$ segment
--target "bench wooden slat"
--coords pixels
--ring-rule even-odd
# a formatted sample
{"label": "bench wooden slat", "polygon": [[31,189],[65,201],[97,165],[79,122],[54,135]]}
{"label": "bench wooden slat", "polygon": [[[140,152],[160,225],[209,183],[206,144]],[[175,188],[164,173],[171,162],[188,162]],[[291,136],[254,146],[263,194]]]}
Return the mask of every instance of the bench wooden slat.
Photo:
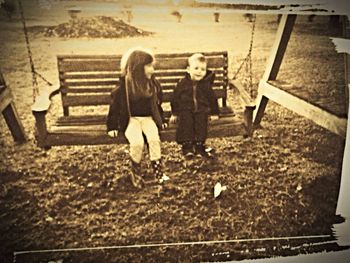
{"label": "bench wooden slat", "polygon": [[77,93],[110,93],[114,88],[115,90],[115,86],[111,87],[107,87],[95,88],[87,87],[89,88],[75,88],[65,87],[61,87],[61,89],[60,89],[62,94]]}
{"label": "bench wooden slat", "polygon": [[[174,69],[170,70],[155,70],[154,76],[158,79],[161,77],[162,77],[173,76],[171,77],[179,76],[183,77],[187,71],[186,69],[179,69],[177,70]],[[217,69],[213,68],[207,68],[214,72],[217,76],[226,76],[227,74],[227,70],[222,68]]]}
{"label": "bench wooden slat", "polygon": [[90,58],[105,60],[120,60],[122,56],[123,55],[85,55],[77,54],[79,55],[74,54],[68,55],[70,54],[65,54],[63,55],[57,55],[57,59],[60,60],[69,59],[73,60],[82,59],[92,59]]}
{"label": "bench wooden slat", "polygon": [[119,80],[121,74],[119,72],[95,73],[96,72],[88,74],[88,73],[71,74],[67,73],[61,73],[59,77],[61,78],[59,79],[63,81],[66,80],[70,80],[89,79],[114,79]]}
{"label": "bench wooden slat", "polygon": [[[105,105],[109,105],[111,100],[111,95],[109,94],[99,94],[97,95],[71,95],[63,96],[62,99],[62,103],[64,107],[71,106],[84,106]],[[173,93],[170,89],[167,93],[165,89],[165,92],[163,92],[163,102],[170,102]],[[214,92],[217,98],[226,98],[226,91],[222,89],[217,89],[219,90],[214,89]]]}
{"label": "bench wooden slat", "polygon": [[[73,55],[57,55],[58,60],[67,59],[75,59],[73,60],[80,59],[88,59],[92,57],[98,59],[121,59],[122,55],[77,55],[71,54]],[[161,53],[155,54],[155,58],[169,57],[173,58],[180,57],[188,57],[195,53],[193,52],[184,52],[180,53]],[[208,57],[215,56],[227,56],[227,52],[225,51],[214,51],[210,52],[201,52],[204,56]]]}
{"label": "bench wooden slat", "polygon": [[61,87],[65,87],[70,86],[74,87],[77,86],[114,86],[119,85],[119,80],[95,80],[91,81],[91,80],[89,81],[66,81],[61,84]]}
{"label": "bench wooden slat", "polygon": [[[109,95],[110,95],[111,91],[116,87],[111,87],[91,88],[77,88],[65,87],[61,88],[61,93],[66,95],[70,94],[79,94],[82,96],[87,96],[87,93],[91,96],[97,96],[102,94]],[[173,91],[176,86],[176,84],[171,84],[167,85],[162,85],[163,93],[171,93],[171,95]],[[224,86],[220,83],[215,83],[214,86],[214,91],[219,98],[225,97],[227,97],[222,95],[224,94],[218,91]],[[64,96],[63,99],[64,100],[69,96]],[[222,91],[226,94],[225,90]]]}
{"label": "bench wooden slat", "polygon": [[[120,72],[120,59],[113,58],[109,59],[97,59],[93,57],[81,59],[66,59],[62,56],[58,61],[59,72],[75,72],[98,71],[113,71]],[[188,56],[184,57],[159,57],[156,61],[155,65],[155,69],[186,69],[188,64]],[[216,57],[207,57],[207,64],[209,68],[221,68],[225,65],[227,65],[227,58],[223,56]]]}
{"label": "bench wooden slat", "polygon": [[[155,55],[156,59],[163,58],[163,57],[170,58],[175,58],[182,57],[187,58],[191,56],[195,52],[186,52],[182,53],[160,53]],[[227,58],[227,52],[225,51],[214,51],[212,52],[201,52],[201,54],[202,54],[208,58],[209,57],[222,56],[226,56]]]}
{"label": "bench wooden slat", "polygon": [[[110,93],[116,87],[114,84],[113,86],[107,87],[92,87],[94,88],[88,87],[70,87],[62,86],[60,90],[62,94],[77,93]],[[163,83],[162,86],[163,91],[169,91],[169,92],[175,89],[176,85],[176,83]],[[213,84],[214,89],[217,88],[221,88],[225,86],[225,84],[221,82],[217,82]]]}
{"label": "bench wooden slat", "polygon": [[[67,116],[60,119],[59,125],[53,126],[52,131],[57,131],[59,130],[67,132],[74,132],[78,131],[81,132],[81,126],[84,126],[87,131],[95,129],[102,130],[106,132],[106,125],[105,125],[107,117],[102,115],[98,115],[94,116],[73,116],[76,118],[72,118],[72,116]],[[228,114],[223,116],[217,120],[210,122],[210,124],[214,125],[225,125],[230,124],[233,119],[235,118],[235,114]],[[168,129],[175,129],[175,125],[171,125]]]}
{"label": "bench wooden slat", "polygon": [[[123,135],[121,135],[117,138],[111,138],[103,131],[96,131],[94,126],[94,129],[88,132],[83,128],[81,133],[76,131],[73,133],[65,133],[64,131],[52,132],[48,133],[45,139],[45,147],[65,145],[89,145],[112,144],[122,144],[128,143]],[[224,137],[233,136],[239,136],[245,133],[245,130],[240,120],[232,123],[231,124],[219,126],[210,126],[208,133],[208,138]],[[175,130],[169,130],[167,131],[162,131],[160,135],[162,141],[175,141]]]}
{"label": "bench wooden slat", "polygon": [[79,125],[83,125],[88,124],[90,125],[97,124],[95,125],[100,124],[106,123],[107,117],[106,115],[90,115],[92,116],[86,115],[73,115],[71,116],[62,116],[59,118],[58,119],[55,124],[57,126],[64,126]]}
{"label": "bench wooden slat", "polygon": [[[216,98],[226,98],[226,91],[222,89],[216,89],[218,90],[214,90],[214,91]],[[169,91],[168,93],[165,89],[165,92],[163,92],[163,102],[170,102],[170,101],[172,97],[173,92]]]}
{"label": "bench wooden slat", "polygon": [[[64,126],[80,126],[99,125],[103,125],[105,124],[107,119],[107,115],[73,115],[69,116],[62,116],[56,121],[55,126],[59,127]],[[222,125],[224,124],[228,124],[230,123],[230,119],[235,116],[235,114],[231,112],[227,112],[224,110],[222,110],[220,116],[221,116],[219,120],[213,121],[214,124]],[[165,112],[165,114],[169,119],[170,113],[170,112]]]}
{"label": "bench wooden slat", "polygon": [[[177,84],[175,83],[163,83],[162,85],[162,89],[163,91],[174,90]],[[219,87],[221,88],[225,87],[224,83],[218,82],[214,83],[213,84],[213,88],[219,88]]]}
{"label": "bench wooden slat", "polygon": [[104,72],[109,71],[116,72],[120,72],[120,61],[114,60],[96,60],[90,59],[92,60],[79,60],[75,61],[71,60],[63,60],[58,62],[58,68],[60,73],[65,72],[99,72],[97,71]]}
{"label": "bench wooden slat", "polygon": [[62,101],[63,107],[72,106],[80,106],[109,105],[111,100],[111,95],[109,94],[105,94],[107,95],[96,95],[70,96],[66,96],[62,97]]}
{"label": "bench wooden slat", "polygon": [[[105,144],[126,143],[126,140],[122,133],[118,138],[111,138],[107,135],[105,123],[100,125],[63,126],[55,126],[51,127],[46,139],[47,146],[56,145],[86,145]],[[241,120],[239,117],[231,115],[212,122],[209,126],[208,133],[209,138],[215,137],[234,136],[244,134],[244,128]],[[167,129],[161,131],[160,136],[162,141],[171,141],[175,140],[175,130],[176,126],[172,125]]]}
{"label": "bench wooden slat", "polygon": [[[61,84],[61,87],[76,86],[100,86],[115,85],[113,86],[119,85],[119,80],[100,80],[88,81],[82,80],[84,81],[79,80],[81,81],[66,81]],[[168,78],[164,79],[158,79],[158,81],[162,84],[177,84],[181,78]],[[226,78],[222,77],[216,77],[214,83],[214,84],[218,83],[222,86]]]}
{"label": "bench wooden slat", "polygon": [[[102,87],[111,86],[110,88],[114,88],[118,86],[119,84],[119,80],[112,80],[108,81],[104,80],[98,80],[94,81],[75,81],[63,82],[61,85],[61,91],[66,93],[71,92],[76,92],[76,91],[80,93],[84,89],[77,90],[79,89],[71,89],[71,91],[70,91],[69,87],[87,87],[91,86],[92,88],[85,88],[86,92],[89,92],[89,89],[91,90],[90,92],[100,92],[102,89]],[[179,81],[181,79],[179,78],[174,78],[170,79],[159,79],[159,81],[164,89],[174,89]],[[217,77],[213,84],[213,87],[222,87],[227,85],[227,83],[223,77]]]}
{"label": "bench wooden slat", "polygon": [[[177,69],[181,68],[186,69],[188,65],[188,58],[163,58],[165,59],[160,59],[156,61],[155,65],[155,69],[159,70],[162,69]],[[210,68],[222,68],[226,61],[224,57],[217,57],[213,58],[208,58],[207,61],[207,66]]]}
{"label": "bench wooden slat", "polygon": [[[64,72],[66,73],[61,73],[59,77],[62,82],[67,81],[65,80],[94,79],[112,79],[119,80],[120,76],[121,76],[120,72],[87,72],[83,73],[79,72]],[[180,78],[184,77],[185,73],[186,73],[186,69],[182,69],[178,70],[155,70],[155,74],[154,72],[155,77],[159,80],[167,77]],[[221,69],[217,69],[209,68],[216,74],[216,78],[221,77],[227,79],[227,70]]]}
{"label": "bench wooden slat", "polygon": [[74,86],[114,86],[119,85],[119,80],[96,80],[92,81],[66,81],[61,84],[61,87]]}
{"label": "bench wooden slat", "polygon": [[[180,76],[179,77],[175,77],[169,78],[171,77],[165,78],[157,78],[157,79],[161,84],[166,83],[177,83],[184,77]],[[225,83],[227,79],[225,77],[221,76],[216,76],[214,82],[217,83]]]}

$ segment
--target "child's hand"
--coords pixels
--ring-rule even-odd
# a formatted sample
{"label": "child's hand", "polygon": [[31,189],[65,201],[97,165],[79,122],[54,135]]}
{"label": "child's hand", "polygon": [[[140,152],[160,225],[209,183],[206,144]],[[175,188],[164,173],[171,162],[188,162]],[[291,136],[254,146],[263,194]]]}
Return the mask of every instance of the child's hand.
{"label": "child's hand", "polygon": [[171,124],[175,124],[177,122],[178,118],[178,116],[172,115],[171,116],[169,121]]}
{"label": "child's hand", "polygon": [[219,119],[219,116],[217,115],[213,115],[211,116],[210,117],[210,121],[214,121]]}
{"label": "child's hand", "polygon": [[168,124],[167,123],[163,123],[162,125],[162,129],[166,129],[168,126]]}
{"label": "child's hand", "polygon": [[117,137],[118,133],[118,131],[116,130],[110,130],[112,131],[108,131],[108,135],[113,138],[116,137]]}

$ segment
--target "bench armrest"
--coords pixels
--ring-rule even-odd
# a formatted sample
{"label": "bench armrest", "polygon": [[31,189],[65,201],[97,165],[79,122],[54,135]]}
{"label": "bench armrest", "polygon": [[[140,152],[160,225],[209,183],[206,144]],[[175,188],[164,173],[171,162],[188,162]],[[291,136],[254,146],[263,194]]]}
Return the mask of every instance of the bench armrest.
{"label": "bench armrest", "polygon": [[255,109],[256,105],[255,102],[248,93],[240,82],[234,80],[230,80],[229,82],[230,86],[238,92],[240,100],[245,107],[251,107]]}
{"label": "bench armrest", "polygon": [[46,115],[50,107],[51,103],[51,98],[55,95],[59,93],[59,89],[55,89],[50,91],[46,90],[44,91],[38,96],[37,96],[35,101],[33,105],[32,106],[32,112],[35,118],[35,122],[36,130],[35,136],[37,141],[38,146],[43,148],[47,148],[46,142],[46,138],[48,134],[48,132],[46,122]]}
{"label": "bench armrest", "polygon": [[36,112],[41,112],[48,111],[50,107],[51,103],[51,98],[55,95],[59,93],[59,88],[57,88],[53,90],[45,90],[40,93],[36,98],[34,103],[31,108],[33,113]]}

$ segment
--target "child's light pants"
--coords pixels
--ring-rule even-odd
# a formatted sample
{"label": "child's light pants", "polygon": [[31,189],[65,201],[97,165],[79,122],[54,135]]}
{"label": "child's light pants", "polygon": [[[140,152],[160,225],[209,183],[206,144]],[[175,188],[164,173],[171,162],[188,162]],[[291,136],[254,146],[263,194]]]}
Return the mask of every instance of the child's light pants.
{"label": "child's light pants", "polygon": [[144,145],[145,144],[144,139],[142,133],[144,133],[147,139],[149,146],[149,152],[151,161],[159,160],[161,158],[161,154],[160,139],[158,129],[152,117],[130,117],[128,126],[125,132],[125,135],[130,145],[130,156],[133,161],[137,163],[141,162]]}

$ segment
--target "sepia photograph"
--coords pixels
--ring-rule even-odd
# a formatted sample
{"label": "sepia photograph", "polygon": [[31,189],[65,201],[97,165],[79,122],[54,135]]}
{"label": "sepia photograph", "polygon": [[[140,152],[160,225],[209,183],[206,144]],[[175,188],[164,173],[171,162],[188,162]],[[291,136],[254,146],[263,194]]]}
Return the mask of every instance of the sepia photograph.
{"label": "sepia photograph", "polygon": [[327,262],[350,263],[350,135],[349,126],[350,56],[350,4],[345,1],[316,0],[0,0],[0,187],[0,263],[175,262],[232,262],[255,263]]}

